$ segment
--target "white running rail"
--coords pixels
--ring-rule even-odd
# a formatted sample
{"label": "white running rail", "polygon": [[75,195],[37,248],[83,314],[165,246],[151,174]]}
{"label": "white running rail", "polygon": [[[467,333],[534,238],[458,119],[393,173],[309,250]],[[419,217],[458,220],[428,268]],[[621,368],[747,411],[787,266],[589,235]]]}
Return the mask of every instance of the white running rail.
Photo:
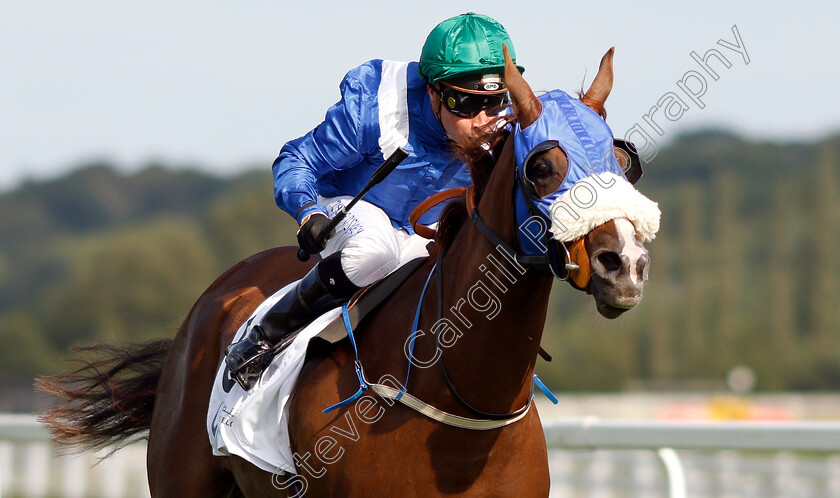
{"label": "white running rail", "polygon": [[[665,493],[672,498],[707,496],[793,496],[840,497],[840,423],[828,422],[699,422],[695,423],[583,418],[546,420],[544,427],[550,454],[553,495],[590,497],[659,496]],[[59,495],[69,497],[147,497],[145,447],[142,443],[131,445],[95,466],[105,453],[57,456],[45,430],[31,415],[0,415],[0,495],[35,497]],[[619,480],[610,483],[617,467],[627,464],[626,480],[645,483],[647,491],[633,491]],[[661,491],[650,483],[658,479],[650,473],[664,473],[665,484]],[[747,479],[732,492],[731,481],[742,479],[751,472],[764,476]],[[714,482],[703,484],[695,478],[705,470]],[[760,458],[739,452],[774,452]],[[654,465],[643,468],[641,464],[655,464],[658,458],[660,471]],[[579,487],[571,488],[574,480],[582,481]],[[802,458],[793,452],[806,452]]]}
{"label": "white running rail", "polygon": [[[721,453],[730,466],[737,467],[737,457],[733,457],[733,450],[751,452],[781,452],[781,457],[770,458],[766,474],[772,474],[791,469],[796,463],[790,452],[816,452],[829,457],[822,492],[815,492],[814,496],[840,496],[840,422],[676,422],[625,420],[605,420],[593,417],[547,420],[544,425],[548,447],[553,450],[651,450],[656,452],[666,472],[668,496],[672,498],[685,498],[689,495],[685,468],[677,450],[712,450]],[[784,488],[789,481],[796,481],[795,474],[786,480],[777,478],[775,488]]]}

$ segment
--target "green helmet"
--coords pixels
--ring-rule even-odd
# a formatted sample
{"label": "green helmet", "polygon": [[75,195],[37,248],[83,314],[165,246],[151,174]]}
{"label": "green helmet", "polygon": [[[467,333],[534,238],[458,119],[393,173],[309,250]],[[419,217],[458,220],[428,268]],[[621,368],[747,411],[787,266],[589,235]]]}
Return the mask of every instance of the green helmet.
{"label": "green helmet", "polygon": [[[495,20],[487,16],[470,12],[446,20],[437,25],[427,37],[421,52],[418,73],[423,80],[432,85],[444,80],[450,80],[472,74],[491,73],[504,74],[504,58],[502,44],[506,45],[515,64],[516,56],[512,41],[503,26]],[[516,65],[520,72],[524,72],[524,67]]]}

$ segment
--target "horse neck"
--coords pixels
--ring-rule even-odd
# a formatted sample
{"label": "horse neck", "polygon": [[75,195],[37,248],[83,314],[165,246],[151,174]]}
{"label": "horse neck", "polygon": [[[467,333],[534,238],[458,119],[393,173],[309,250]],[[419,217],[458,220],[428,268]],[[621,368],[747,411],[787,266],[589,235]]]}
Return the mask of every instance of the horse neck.
{"label": "horse neck", "polygon": [[[531,380],[543,330],[552,279],[536,270],[522,267],[503,251],[493,246],[471,222],[466,222],[443,260],[442,269],[443,288],[442,303],[443,317],[464,333],[451,345],[442,349],[442,357],[453,385],[465,399],[474,401],[473,406],[484,411],[504,413],[523,406],[530,394]],[[513,184],[513,161],[512,148],[509,142],[501,155],[479,203],[478,210],[484,223],[511,247],[515,246],[512,194]]]}

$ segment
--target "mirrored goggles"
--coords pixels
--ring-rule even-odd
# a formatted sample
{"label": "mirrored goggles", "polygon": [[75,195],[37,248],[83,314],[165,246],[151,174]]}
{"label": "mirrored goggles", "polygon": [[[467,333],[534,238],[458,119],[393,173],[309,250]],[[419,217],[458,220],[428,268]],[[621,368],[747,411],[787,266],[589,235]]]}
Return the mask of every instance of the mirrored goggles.
{"label": "mirrored goggles", "polygon": [[440,89],[440,101],[446,108],[450,112],[462,118],[475,118],[483,109],[490,116],[496,115],[505,109],[509,103],[507,92],[487,93],[476,93],[466,92],[453,87],[444,85]]}

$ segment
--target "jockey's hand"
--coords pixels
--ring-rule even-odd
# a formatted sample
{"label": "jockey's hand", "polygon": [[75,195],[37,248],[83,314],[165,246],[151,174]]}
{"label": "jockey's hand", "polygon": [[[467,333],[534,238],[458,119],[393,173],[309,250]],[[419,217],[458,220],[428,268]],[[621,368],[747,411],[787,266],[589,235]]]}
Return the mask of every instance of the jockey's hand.
{"label": "jockey's hand", "polygon": [[314,254],[319,253],[325,249],[327,240],[336,234],[334,230],[327,234],[324,232],[331,220],[325,215],[320,213],[314,213],[305,218],[297,233],[299,247],[310,254]]}

